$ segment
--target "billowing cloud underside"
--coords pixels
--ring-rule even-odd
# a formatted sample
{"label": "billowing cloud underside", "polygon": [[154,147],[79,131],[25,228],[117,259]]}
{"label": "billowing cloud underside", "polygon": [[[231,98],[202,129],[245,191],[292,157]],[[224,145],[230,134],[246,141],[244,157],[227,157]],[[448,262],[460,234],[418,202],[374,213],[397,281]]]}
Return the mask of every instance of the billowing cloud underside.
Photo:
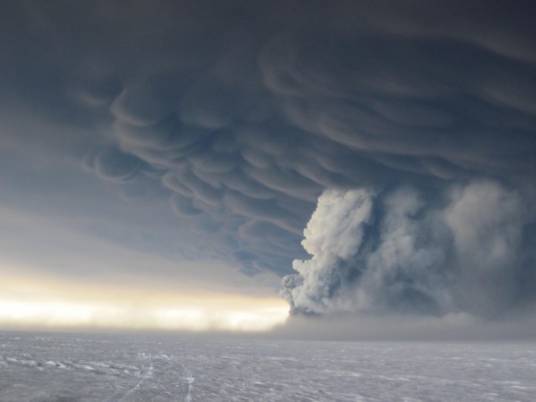
{"label": "billowing cloud underside", "polygon": [[[103,178],[117,183],[160,182],[180,220],[190,220],[229,250],[227,257],[240,262],[247,272],[269,269],[283,275],[295,269],[299,275],[284,278],[285,292],[295,311],[316,312],[393,309],[438,312],[462,310],[481,313],[527,300],[536,282],[532,273],[533,215],[530,210],[536,155],[536,37],[526,8],[474,2],[471,8],[456,2],[339,2],[327,10],[326,4],[223,2],[136,2],[126,11],[120,2],[103,1],[76,8],[60,1],[57,8],[30,3],[15,9],[9,26],[15,37],[7,47],[9,87],[25,84],[53,109],[55,118],[92,128],[96,134],[83,162]],[[304,251],[300,246],[303,229],[314,211],[305,232]],[[21,35],[20,18],[25,21]]]}

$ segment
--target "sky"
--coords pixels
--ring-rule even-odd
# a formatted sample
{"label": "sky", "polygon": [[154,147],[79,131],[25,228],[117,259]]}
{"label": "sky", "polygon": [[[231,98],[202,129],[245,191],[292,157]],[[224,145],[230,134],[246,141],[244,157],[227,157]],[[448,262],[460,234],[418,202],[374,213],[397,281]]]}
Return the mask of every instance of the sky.
{"label": "sky", "polygon": [[531,1],[312,1],[129,1],[20,1],[7,2],[0,17],[0,272],[0,327],[13,328],[53,327],[249,331],[270,331],[297,336],[328,334],[336,321],[340,333],[373,337],[400,329],[400,337],[457,333],[536,336],[536,212],[536,31],[531,17],[535,11]]}

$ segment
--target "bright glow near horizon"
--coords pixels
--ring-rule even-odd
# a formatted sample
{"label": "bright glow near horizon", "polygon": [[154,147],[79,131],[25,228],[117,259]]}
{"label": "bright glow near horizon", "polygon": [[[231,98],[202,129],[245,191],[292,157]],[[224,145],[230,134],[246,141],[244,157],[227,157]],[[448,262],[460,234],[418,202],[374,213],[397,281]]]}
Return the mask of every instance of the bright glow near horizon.
{"label": "bright glow near horizon", "polygon": [[255,297],[221,293],[180,295],[131,289],[127,291],[123,289],[104,288],[98,293],[90,285],[86,288],[73,285],[55,283],[55,287],[46,282],[40,287],[37,282],[29,284],[20,292],[14,292],[13,281],[0,284],[0,327],[21,328],[72,328],[149,329],[204,331],[214,330],[235,331],[265,331],[285,321],[288,316],[288,305],[278,298]]}

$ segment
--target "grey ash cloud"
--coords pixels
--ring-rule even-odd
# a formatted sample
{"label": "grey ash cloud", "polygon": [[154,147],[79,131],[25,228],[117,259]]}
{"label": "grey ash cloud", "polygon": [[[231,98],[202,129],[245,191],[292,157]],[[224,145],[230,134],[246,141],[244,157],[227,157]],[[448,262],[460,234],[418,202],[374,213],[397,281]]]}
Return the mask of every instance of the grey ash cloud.
{"label": "grey ash cloud", "polygon": [[490,181],[476,181],[463,185],[454,184],[446,188],[440,203],[433,203],[414,188],[398,188],[390,191],[374,192],[367,190],[327,190],[320,198],[316,209],[305,230],[303,245],[311,257],[307,259],[294,261],[293,268],[298,273],[284,278],[284,293],[295,311],[308,313],[379,312],[421,313],[438,315],[465,313],[487,317],[499,315],[520,301],[521,277],[533,268],[523,260],[522,256],[534,252],[522,249],[523,230],[527,219],[527,207],[516,191]]}
{"label": "grey ash cloud", "polygon": [[[534,271],[534,179],[536,171],[536,33],[530,17],[531,2],[472,2],[414,1],[288,2],[141,2],[96,1],[76,5],[63,1],[27,2],[10,5],[4,16],[6,29],[3,74],[6,91],[53,119],[91,132],[82,139],[69,139],[76,153],[95,174],[120,186],[135,182],[157,182],[166,193],[179,222],[193,222],[228,250],[225,258],[240,263],[248,274],[269,269],[284,277],[284,292],[295,312],[320,313],[343,311],[418,311],[436,314],[461,311],[485,316],[533,300],[536,278]],[[300,245],[306,224],[304,249]]]}

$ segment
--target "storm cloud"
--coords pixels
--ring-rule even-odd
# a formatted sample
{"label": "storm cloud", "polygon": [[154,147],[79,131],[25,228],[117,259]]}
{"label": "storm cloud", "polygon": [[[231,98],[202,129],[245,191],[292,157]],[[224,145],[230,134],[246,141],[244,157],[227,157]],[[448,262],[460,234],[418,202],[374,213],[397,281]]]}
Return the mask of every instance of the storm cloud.
{"label": "storm cloud", "polygon": [[206,1],[135,2],[97,1],[75,5],[65,1],[23,2],[6,7],[2,79],[5,91],[27,109],[68,127],[85,129],[69,137],[50,136],[97,176],[117,186],[158,186],[181,223],[208,233],[206,248],[218,249],[218,257],[239,264],[247,275],[269,270],[283,277],[283,292],[295,313],[410,311],[438,315],[461,312],[487,316],[533,301],[536,278],[534,271],[534,180],[536,170],[536,33],[530,17],[531,2],[489,2],[343,1],[328,6],[326,2],[224,2]]}

